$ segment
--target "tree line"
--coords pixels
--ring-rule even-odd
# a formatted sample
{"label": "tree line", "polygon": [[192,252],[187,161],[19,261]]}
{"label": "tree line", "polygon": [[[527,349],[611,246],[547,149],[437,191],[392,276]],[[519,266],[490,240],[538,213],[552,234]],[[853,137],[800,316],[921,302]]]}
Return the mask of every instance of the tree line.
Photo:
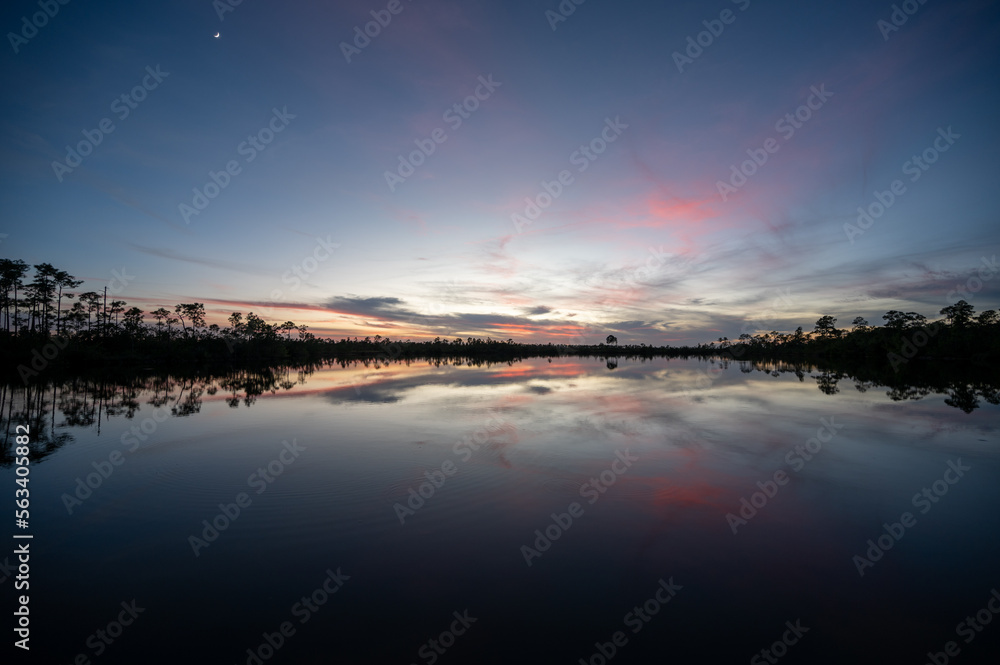
{"label": "tree line", "polygon": [[944,308],[937,312],[944,318],[932,320],[916,312],[887,311],[882,317],[884,323],[880,326],[872,325],[862,317],[855,317],[849,328],[836,328],[837,319],[830,315],[821,316],[815,323],[812,331],[806,332],[800,326],[792,334],[773,331],[752,335],[744,332],[735,341],[723,336],[706,345],[700,344],[691,351],[699,354],[721,352],[732,358],[757,357],[795,357],[799,356],[863,358],[882,357],[895,369],[918,356],[928,359],[940,358],[969,358],[994,359],[1000,356],[1000,314],[991,308],[976,315],[974,306],[963,299]]}
{"label": "tree line", "polygon": [[[155,323],[146,322],[146,312],[112,296],[109,302],[107,290],[74,292],[84,282],[46,262],[30,267],[22,260],[0,259],[0,328],[8,338],[58,335],[83,339],[125,337],[136,339],[153,336],[163,339],[229,338],[236,341],[255,339],[275,339],[282,336],[288,341],[294,331],[299,339],[310,339],[306,326],[289,321],[271,324],[251,312],[244,320],[242,313],[235,312],[229,317],[230,327],[222,328],[216,324],[206,325],[204,303],[178,303],[172,311],[162,307],[148,313]],[[26,281],[31,267],[35,270],[31,281]]]}
{"label": "tree line", "polygon": [[254,313],[232,312],[226,326],[207,324],[204,303],[178,303],[172,310],[162,307],[148,313],[102,291],[78,291],[83,281],[47,263],[35,265],[29,281],[29,266],[21,260],[0,259],[0,334],[16,362],[35,361],[29,369],[36,373],[55,356],[40,357],[38,347],[51,337],[61,340],[58,363],[74,368],[114,361],[126,363],[163,364],[238,362],[256,364],[364,359],[389,361],[422,358],[462,358],[474,362],[505,362],[534,357],[574,356],[603,358],[702,357],[717,355],[734,359],[785,358],[881,358],[895,369],[919,355],[924,358],[999,358],[1000,350],[1000,317],[992,308],[976,315],[974,307],[963,299],[940,310],[943,319],[931,321],[919,313],[891,310],[882,316],[883,326],[870,325],[863,317],[856,317],[849,328],[837,328],[837,319],[829,314],[819,318],[811,331],[745,333],[732,340],[725,336],[709,343],[681,347],[623,344],[612,334],[597,344],[526,344],[473,337],[438,338],[423,341],[393,340],[378,335],[362,338],[320,339],[292,321],[270,323]]}

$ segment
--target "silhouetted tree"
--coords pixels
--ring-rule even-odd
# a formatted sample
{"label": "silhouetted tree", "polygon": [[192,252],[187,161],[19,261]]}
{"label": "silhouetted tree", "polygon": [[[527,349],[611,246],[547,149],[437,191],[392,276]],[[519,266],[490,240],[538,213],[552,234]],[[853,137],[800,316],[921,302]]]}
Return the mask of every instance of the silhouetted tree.
{"label": "silhouetted tree", "polygon": [[[56,331],[57,335],[61,333],[61,300],[63,296],[63,289],[74,289],[83,284],[83,280],[77,280],[66,272],[61,270],[56,273],[55,280],[58,290],[57,304]],[[67,298],[73,298],[75,294],[69,293],[65,293]]]}
{"label": "silhouetted tree", "polygon": [[230,331],[233,338],[237,340],[243,340],[246,334],[246,327],[240,312],[233,312],[228,319],[231,325]]}
{"label": "silhouetted tree", "polygon": [[170,312],[166,309],[161,307],[151,313],[157,323],[155,323],[161,336],[166,319],[169,318]]}
{"label": "silhouetted tree", "polygon": [[[12,321],[15,335],[19,333],[18,294],[18,289],[23,287],[23,280],[28,270],[28,265],[21,260],[0,259],[0,295],[3,299],[2,304],[6,315],[5,320],[5,331],[10,334]],[[11,305],[13,305],[13,319],[11,315]]]}
{"label": "silhouetted tree", "polygon": [[942,308],[939,313],[945,316],[949,323],[959,328],[965,328],[971,323],[974,307],[963,299],[953,305]]}
{"label": "silhouetted tree", "polygon": [[109,312],[109,316],[114,316],[114,325],[116,329],[119,324],[119,315],[126,311],[125,306],[127,304],[125,301],[113,300],[110,306]]}
{"label": "silhouetted tree", "polygon": [[817,320],[813,331],[823,338],[835,337],[839,336],[840,331],[836,329],[835,324],[837,319],[829,315],[824,315]]}
{"label": "silhouetted tree", "polygon": [[92,330],[91,314],[100,311],[101,296],[97,292],[89,291],[78,295],[79,301],[84,303],[87,310],[87,324],[88,332]]}
{"label": "silhouetted tree", "polygon": [[86,308],[82,302],[75,302],[64,318],[63,326],[64,330],[67,327],[76,333],[80,332],[84,327],[88,318]]}
{"label": "silhouetted tree", "polygon": [[43,334],[48,335],[51,329],[54,318],[53,309],[53,302],[56,297],[57,286],[56,281],[61,272],[49,263],[42,263],[34,266],[35,272],[35,278],[28,286],[27,292],[32,302],[32,311],[29,327],[34,333],[38,321],[38,330]]}
{"label": "silhouetted tree", "polygon": [[176,323],[180,322],[180,319],[176,317],[170,316],[168,311],[168,314],[165,319],[165,323],[167,327],[167,338],[170,339],[173,337],[172,328]]}
{"label": "silhouetted tree", "polygon": [[884,327],[899,331],[921,327],[926,325],[926,317],[915,312],[902,312],[895,310],[890,310],[882,317],[886,322]]}
{"label": "silhouetted tree", "polygon": [[194,330],[195,335],[198,336],[200,330],[206,326],[205,318],[206,314],[203,303],[193,303],[183,305],[184,310]]}
{"label": "silhouetted tree", "polygon": [[133,307],[124,312],[123,325],[127,333],[134,338],[138,336],[142,330],[143,319],[144,311],[137,307]]}

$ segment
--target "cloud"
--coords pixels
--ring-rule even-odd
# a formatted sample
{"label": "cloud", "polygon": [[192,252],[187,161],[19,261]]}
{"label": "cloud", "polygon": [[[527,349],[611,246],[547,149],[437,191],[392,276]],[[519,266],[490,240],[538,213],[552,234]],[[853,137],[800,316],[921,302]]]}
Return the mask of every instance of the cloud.
{"label": "cloud", "polygon": [[211,258],[207,258],[185,255],[173,250],[147,247],[140,245],[129,243],[129,247],[139,252],[153,256],[225,270],[260,276],[273,276],[273,271],[265,270],[257,266],[232,262]]}
{"label": "cloud", "polygon": [[337,313],[358,316],[389,319],[410,318],[417,318],[418,314],[403,307],[403,301],[395,297],[348,297],[338,296],[330,299],[324,303],[324,307]]}

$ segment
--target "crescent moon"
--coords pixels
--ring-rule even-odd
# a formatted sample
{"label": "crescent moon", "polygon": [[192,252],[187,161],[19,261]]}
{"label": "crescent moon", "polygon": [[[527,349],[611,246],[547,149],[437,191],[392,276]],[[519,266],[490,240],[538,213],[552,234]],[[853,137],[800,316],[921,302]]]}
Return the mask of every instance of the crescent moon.
{"label": "crescent moon", "polygon": [[219,38],[221,33],[219,33],[217,32],[214,36],[215,38]]}

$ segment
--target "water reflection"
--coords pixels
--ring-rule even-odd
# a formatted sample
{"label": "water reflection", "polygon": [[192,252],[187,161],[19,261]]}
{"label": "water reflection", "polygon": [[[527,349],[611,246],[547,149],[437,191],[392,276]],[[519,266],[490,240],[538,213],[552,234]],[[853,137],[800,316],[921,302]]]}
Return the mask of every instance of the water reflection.
{"label": "water reflection", "polygon": [[[457,361],[363,362],[183,375],[145,373],[112,379],[77,378],[38,386],[0,386],[4,429],[28,422],[35,461],[31,479],[35,557],[46,576],[32,609],[46,638],[41,662],[72,662],[105,611],[134,596],[150,613],[131,641],[121,640],[101,663],[150,661],[143,645],[171,643],[179,635],[199,635],[199,662],[248,662],[246,651],[288,618],[290,606],[340,566],[351,579],[271,662],[414,662],[416,650],[456,608],[482,618],[448,662],[577,662],[619,627],[627,610],[648,598],[658,579],[672,579],[684,589],[613,662],[744,662],[774,639],[772,631],[798,616],[813,629],[796,653],[802,662],[918,662],[991,587],[1000,550],[1000,520],[991,508],[1000,500],[996,380],[973,370],[937,367],[898,376],[856,367],[726,361],[555,358],[496,364]],[[918,513],[916,526],[862,578],[851,561],[907,509]],[[941,477],[950,461],[972,469],[925,515],[911,498]],[[543,551],[539,536],[576,501],[573,526]],[[779,471],[790,481],[766,490]],[[540,551],[527,567],[523,546]],[[238,518],[232,505],[245,493]]]}
{"label": "water reflection", "polygon": [[[440,359],[392,361],[377,359],[341,361],[305,366],[243,369],[193,375],[175,375],[150,372],[99,378],[82,377],[25,385],[8,383],[0,386],[0,428],[6,433],[0,455],[0,467],[9,467],[13,460],[11,444],[15,424],[32,425],[31,459],[36,463],[73,440],[72,428],[97,426],[98,434],[108,418],[123,416],[131,421],[144,403],[156,408],[166,406],[174,418],[199,414],[205,399],[224,399],[230,408],[251,407],[259,397],[284,392],[328,392],[333,401],[399,402],[412,387],[439,383],[464,385],[527,384],[527,390],[542,395],[552,388],[530,384],[534,379],[570,372],[576,375],[597,374],[602,368],[590,359],[558,359],[558,363],[525,360],[493,364],[479,359]],[[820,393],[838,396],[848,383],[860,394],[884,388],[890,401],[920,400],[935,395],[945,395],[944,404],[970,414],[984,402],[1000,405],[1000,381],[994,373],[981,368],[940,363],[908,368],[900,373],[861,365],[834,369],[781,361],[677,360],[634,358],[616,377],[626,380],[644,381],[665,376],[649,372],[650,368],[686,368],[680,375],[688,379],[687,391],[708,388],[719,374],[735,367],[742,374],[762,373],[777,378],[790,373],[802,382],[811,377]],[[605,370],[618,370],[620,358],[601,358]],[[324,376],[310,389],[305,386],[319,371]],[[435,370],[462,369],[461,374],[442,375]],[[686,371],[693,365],[701,368],[696,372]]]}
{"label": "water reflection", "polygon": [[66,380],[24,385],[6,384],[0,386],[0,427],[5,433],[4,445],[0,455],[0,467],[10,467],[13,462],[12,446],[14,426],[27,424],[31,430],[30,457],[35,464],[74,439],[67,430],[96,426],[98,434],[108,419],[122,416],[128,420],[134,419],[144,403],[156,408],[166,406],[173,417],[183,417],[199,414],[204,398],[222,395],[230,407],[250,406],[262,395],[286,391],[305,383],[306,377],[316,370],[316,366],[286,367],[231,371],[199,376],[178,376],[150,373],[97,378],[77,377]]}

